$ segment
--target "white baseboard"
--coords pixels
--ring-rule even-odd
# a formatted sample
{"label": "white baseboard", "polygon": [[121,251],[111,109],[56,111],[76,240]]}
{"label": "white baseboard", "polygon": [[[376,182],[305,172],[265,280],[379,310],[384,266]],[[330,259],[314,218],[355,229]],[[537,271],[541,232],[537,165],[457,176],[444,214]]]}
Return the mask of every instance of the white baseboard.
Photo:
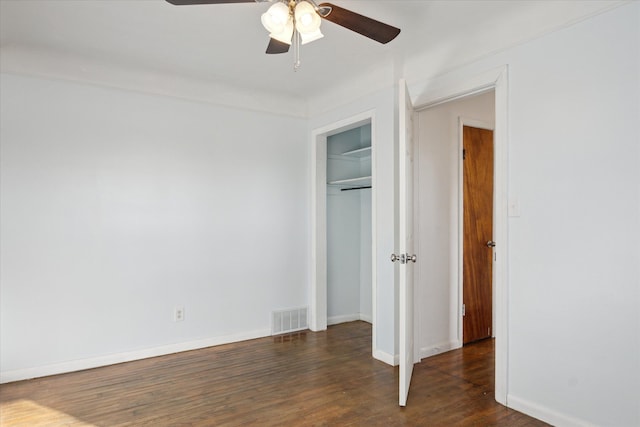
{"label": "white baseboard", "polygon": [[344,315],[328,317],[327,320],[327,325],[334,325],[342,323],[350,322],[360,320],[360,318],[359,314],[351,314],[349,315]]}
{"label": "white baseboard", "polygon": [[353,314],[336,316],[328,317],[327,320],[327,325],[335,325],[337,324],[361,320],[372,324],[372,319],[370,315],[366,315],[361,313],[356,313],[358,314]]}
{"label": "white baseboard", "polygon": [[270,336],[271,331],[267,329],[237,334],[210,338],[156,347],[140,350],[65,362],[16,370],[0,371],[0,383],[5,383],[77,371],[83,370],[149,358],[225,344],[253,339]]}
{"label": "white baseboard", "polygon": [[[452,342],[441,343],[433,346],[421,348],[420,351],[420,359],[432,356],[461,347],[461,343],[457,341],[450,341]],[[399,355],[394,356],[379,350],[374,350],[373,355],[374,358],[390,365],[395,366],[399,365]]]}
{"label": "white baseboard", "polygon": [[380,350],[374,350],[373,353],[373,357],[378,360],[383,362],[391,366],[395,366],[399,365],[399,355],[395,355],[395,356],[387,353]]}
{"label": "white baseboard", "polygon": [[572,427],[595,427],[595,425],[580,419],[572,417],[566,414],[560,413],[551,409],[510,394],[507,397],[507,406],[510,408],[528,415],[555,426]]}
{"label": "white baseboard", "polygon": [[455,349],[459,348],[463,345],[458,341],[450,341],[436,344],[431,346],[420,348],[420,359],[429,357],[449,351]]}
{"label": "white baseboard", "polygon": [[361,313],[360,314],[360,320],[371,324],[373,323],[372,321],[372,317],[373,316]]}

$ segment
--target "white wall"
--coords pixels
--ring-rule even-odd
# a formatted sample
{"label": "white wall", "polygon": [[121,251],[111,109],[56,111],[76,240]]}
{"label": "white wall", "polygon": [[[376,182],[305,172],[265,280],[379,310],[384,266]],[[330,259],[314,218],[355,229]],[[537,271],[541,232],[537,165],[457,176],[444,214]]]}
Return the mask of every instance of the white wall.
{"label": "white wall", "polygon": [[[361,320],[372,322],[372,272],[373,268],[372,245],[372,193],[371,189],[363,189],[358,191],[360,199],[360,247],[361,247],[359,264],[360,266],[360,304],[359,311]],[[365,157],[360,159],[360,176],[371,176],[372,170],[372,157]],[[371,127],[366,128],[362,128],[362,138],[371,143]]]}
{"label": "white wall", "polygon": [[510,89],[511,114],[510,187],[513,197],[519,198],[522,215],[510,221],[510,336],[510,367],[509,393],[514,401],[526,407],[531,404],[599,425],[640,425],[640,377],[640,267],[638,263],[640,232],[640,167],[640,133],[638,129],[640,114],[640,4],[635,3],[533,43],[514,53]]}
{"label": "white wall", "polygon": [[640,303],[640,131],[640,3],[634,2],[515,48],[491,56],[427,82],[420,82],[420,63],[408,64],[406,74],[413,77],[412,93],[416,99],[451,82],[471,81],[486,70],[509,64],[508,144],[509,196],[520,203],[520,216],[509,218],[508,291],[508,405],[557,425],[600,425],[623,426],[640,425],[640,316],[637,308]]}
{"label": "white wall", "polygon": [[416,311],[418,315],[419,347],[422,358],[461,346],[462,342],[459,336],[459,240],[460,174],[459,167],[460,151],[459,118],[470,119],[482,122],[493,127],[495,112],[493,91],[487,93],[442,104],[417,113],[418,129],[418,169],[417,204],[416,227],[418,238],[418,255],[421,262],[416,264]]}
{"label": "white wall", "polygon": [[359,262],[360,268],[360,304],[359,309],[360,319],[372,323],[372,270],[373,266],[372,261],[372,204],[371,189],[358,190],[360,198],[360,258]]}
{"label": "white wall", "polygon": [[[269,334],[271,310],[307,306],[309,233],[308,229],[306,120],[82,84],[2,73],[0,96],[2,112],[1,140],[1,364],[3,381]],[[185,306],[186,320],[173,323],[173,307]]]}
{"label": "white wall", "polygon": [[327,313],[329,325],[356,320],[372,321],[372,288],[371,277],[372,265],[371,190],[341,191],[337,188],[329,188],[327,193]]}
{"label": "white wall", "polygon": [[327,191],[327,320],[329,325],[358,319],[360,310],[360,268],[361,246],[361,202],[359,192],[355,191],[341,192],[339,188],[329,187]]}

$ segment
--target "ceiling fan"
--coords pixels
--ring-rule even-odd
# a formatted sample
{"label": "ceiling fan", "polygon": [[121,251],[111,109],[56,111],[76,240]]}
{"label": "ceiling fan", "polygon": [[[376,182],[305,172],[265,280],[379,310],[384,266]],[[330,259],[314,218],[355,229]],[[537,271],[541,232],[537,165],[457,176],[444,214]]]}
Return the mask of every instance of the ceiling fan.
{"label": "ceiling fan", "polygon": [[330,3],[317,4],[314,0],[165,0],[174,5],[191,5],[266,2],[274,3],[262,16],[261,20],[263,25],[269,32],[270,40],[266,50],[266,54],[279,54],[288,52],[291,45],[293,45],[296,58],[294,65],[295,70],[300,66],[299,54],[300,44],[305,44],[323,37],[320,28],[322,19],[329,21],[383,44],[390,42],[400,33],[400,29],[335,5]]}

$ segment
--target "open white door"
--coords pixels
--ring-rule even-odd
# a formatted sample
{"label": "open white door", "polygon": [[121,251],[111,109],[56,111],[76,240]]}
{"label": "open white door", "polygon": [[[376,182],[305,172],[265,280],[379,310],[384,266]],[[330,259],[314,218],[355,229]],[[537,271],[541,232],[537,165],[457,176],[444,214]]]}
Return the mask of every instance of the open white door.
{"label": "open white door", "polygon": [[398,202],[399,228],[398,233],[399,255],[392,257],[393,261],[399,261],[399,285],[399,334],[400,356],[399,406],[406,406],[414,362],[414,314],[413,265],[416,261],[413,244],[413,108],[405,80],[399,80],[399,142],[398,147],[399,171],[398,175],[399,183],[398,189],[399,193]]}

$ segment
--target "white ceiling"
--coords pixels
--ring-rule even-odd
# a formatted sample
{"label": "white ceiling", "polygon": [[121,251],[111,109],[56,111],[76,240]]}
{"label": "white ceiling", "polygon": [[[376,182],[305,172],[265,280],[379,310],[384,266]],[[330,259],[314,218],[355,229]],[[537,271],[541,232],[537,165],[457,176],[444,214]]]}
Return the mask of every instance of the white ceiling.
{"label": "white ceiling", "polygon": [[322,22],[325,38],[302,47],[302,69],[293,73],[293,54],[268,55],[264,53],[269,38],[260,22],[260,16],[269,7],[268,3],[255,3],[186,6],[174,6],[162,0],[0,0],[0,49],[26,49],[97,60],[110,63],[254,90],[275,91],[292,96],[310,96],[327,86],[356,77],[360,72],[384,63],[403,64],[407,56],[418,55],[437,65],[430,73],[450,68],[565,26],[624,3],[619,1],[570,0],[566,1],[432,1],[334,0],[335,4],[401,28],[401,35],[387,45],[379,44],[327,21]]}

